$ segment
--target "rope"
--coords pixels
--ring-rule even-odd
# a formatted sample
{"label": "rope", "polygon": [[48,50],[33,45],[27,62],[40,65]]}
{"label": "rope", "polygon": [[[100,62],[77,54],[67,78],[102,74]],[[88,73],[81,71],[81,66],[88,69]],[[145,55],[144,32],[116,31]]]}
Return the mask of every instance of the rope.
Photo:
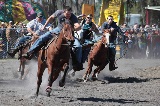
{"label": "rope", "polygon": [[126,44],[123,50],[123,52],[124,52],[122,56],[121,56],[117,59],[115,61],[115,65],[117,60],[118,61],[120,59],[121,59],[126,55],[127,51],[127,46]]}

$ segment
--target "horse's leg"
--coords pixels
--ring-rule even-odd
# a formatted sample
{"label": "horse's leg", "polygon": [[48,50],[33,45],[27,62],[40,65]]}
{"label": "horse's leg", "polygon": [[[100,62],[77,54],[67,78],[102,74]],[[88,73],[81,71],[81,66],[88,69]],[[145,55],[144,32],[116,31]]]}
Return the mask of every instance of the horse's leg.
{"label": "horse's leg", "polygon": [[62,87],[65,85],[65,79],[67,72],[69,68],[68,64],[67,66],[66,64],[64,71],[63,77],[62,78],[59,82],[59,86]]}
{"label": "horse's leg", "polygon": [[25,60],[21,60],[22,68],[21,72],[21,76],[20,79],[24,79],[21,77],[23,77],[25,68]]}
{"label": "horse's leg", "polygon": [[104,63],[97,67],[94,71],[93,75],[92,76],[92,80],[97,80],[98,79],[98,75],[100,72],[100,71],[104,69],[107,64],[107,63],[104,62]]}
{"label": "horse's leg", "polygon": [[88,62],[88,66],[87,70],[82,79],[84,80],[85,83],[87,80],[88,80],[89,76],[90,75],[92,71],[93,63],[91,59],[89,59]]}
{"label": "horse's leg", "polygon": [[24,73],[22,79],[22,80],[25,79],[25,78],[28,74],[31,69],[31,66],[29,66],[26,70],[25,68],[26,64],[26,60],[25,59],[24,68]]}
{"label": "horse's leg", "polygon": [[22,71],[21,70],[21,65],[22,65],[20,60],[20,66],[19,64],[18,72]]}
{"label": "horse's leg", "polygon": [[[19,73],[21,70],[22,63],[20,58],[20,64],[18,70]],[[18,55],[21,55],[21,51],[20,52],[19,50]]]}
{"label": "horse's leg", "polygon": [[73,69],[72,60],[70,57],[69,61],[69,65],[68,74],[69,79],[70,77],[74,77],[75,76],[75,72],[77,72]]}
{"label": "horse's leg", "polygon": [[94,71],[92,77],[93,82],[94,81],[98,79],[98,71],[100,70],[100,66],[98,66]]}
{"label": "horse's leg", "polygon": [[38,68],[37,77],[38,77],[37,84],[37,88],[36,95],[38,96],[40,86],[42,82],[42,76],[45,69],[44,63],[38,63]]}
{"label": "horse's leg", "polygon": [[59,71],[57,69],[53,69],[53,63],[51,58],[48,62],[48,73],[49,75],[47,89],[46,87],[47,96],[49,97],[52,90],[51,86],[52,87],[53,80],[54,81],[53,77],[53,73],[54,75],[56,71]]}

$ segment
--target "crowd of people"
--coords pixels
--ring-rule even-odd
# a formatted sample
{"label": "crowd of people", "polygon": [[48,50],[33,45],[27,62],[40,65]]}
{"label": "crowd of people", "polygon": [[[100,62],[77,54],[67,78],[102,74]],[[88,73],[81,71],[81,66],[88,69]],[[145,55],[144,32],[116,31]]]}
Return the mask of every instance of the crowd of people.
{"label": "crowd of people", "polygon": [[140,25],[137,23],[130,27],[125,23],[121,26],[121,28],[125,36],[125,41],[122,41],[121,36],[119,36],[117,37],[117,41],[120,46],[120,55],[121,57],[130,58],[156,58],[160,58],[160,32],[158,28],[158,25],[154,24],[150,26],[151,25]]}
{"label": "crowd of people", "polygon": [[[111,40],[111,43],[114,43],[120,47],[120,57],[129,58],[155,58],[160,57],[160,38],[158,26],[156,24],[150,25],[152,26],[146,25],[140,25],[137,23],[130,27],[125,23],[124,24],[120,26],[121,33],[119,30],[115,31],[112,32],[116,33],[118,32],[120,33],[116,36],[118,37],[112,38],[115,40]],[[0,58],[8,58],[7,51],[11,51],[12,48],[15,48],[15,44],[18,38],[23,37],[21,36],[27,35],[29,31],[27,29],[26,24],[19,22],[21,23],[15,24],[13,26],[13,22],[11,21],[7,23],[1,22],[0,25]],[[99,32],[103,32],[102,30],[105,28],[110,28],[111,30],[113,29],[111,28],[116,26],[116,22],[113,26],[103,24],[101,27],[96,27],[99,26],[93,23],[94,27],[95,26],[94,30],[99,29]],[[83,26],[85,32],[83,33],[87,33],[86,36],[87,34],[89,38],[85,38],[88,39],[90,39],[90,34],[89,30],[92,29],[92,24],[85,24],[82,22],[81,21],[81,25],[82,23],[87,26]],[[45,23],[44,21],[43,24],[45,27],[49,22],[52,17],[54,18],[54,14],[55,15],[60,13],[54,13],[49,19],[50,20]],[[81,52],[78,52],[77,54],[78,61],[81,61],[82,56]],[[93,15],[85,15],[87,17],[86,20],[92,20]],[[77,51],[81,51],[81,46],[78,46],[75,41],[75,45],[77,45]],[[111,16],[111,17],[105,21],[108,23],[110,18],[113,20],[113,17]],[[115,54],[115,52],[114,50],[110,50],[114,52],[113,54]],[[90,28],[87,30],[85,30],[85,28]],[[84,17],[84,15],[80,15],[82,16],[80,17]],[[77,19],[80,19],[78,15]],[[58,27],[54,29],[57,30]]]}
{"label": "crowd of people", "polygon": [[21,23],[21,22],[17,24],[13,24],[13,22],[11,21],[7,22],[9,23],[5,22],[1,22],[0,25],[0,58],[2,59],[9,58],[7,54],[7,51],[10,51],[13,47],[14,49],[14,45],[17,39],[25,34],[27,34],[26,25],[27,24]]}

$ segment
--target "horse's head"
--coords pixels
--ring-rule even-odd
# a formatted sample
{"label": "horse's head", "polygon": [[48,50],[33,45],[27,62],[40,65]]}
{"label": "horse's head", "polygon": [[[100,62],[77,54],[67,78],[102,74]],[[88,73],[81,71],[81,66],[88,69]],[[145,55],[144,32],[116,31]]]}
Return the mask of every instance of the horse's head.
{"label": "horse's head", "polygon": [[70,42],[73,42],[74,41],[73,30],[72,26],[70,24],[66,23],[63,24],[63,30],[62,28],[61,34],[63,34],[64,39],[65,39]]}
{"label": "horse's head", "polygon": [[104,44],[109,44],[109,39],[110,33],[109,29],[105,29],[103,32],[102,41]]}

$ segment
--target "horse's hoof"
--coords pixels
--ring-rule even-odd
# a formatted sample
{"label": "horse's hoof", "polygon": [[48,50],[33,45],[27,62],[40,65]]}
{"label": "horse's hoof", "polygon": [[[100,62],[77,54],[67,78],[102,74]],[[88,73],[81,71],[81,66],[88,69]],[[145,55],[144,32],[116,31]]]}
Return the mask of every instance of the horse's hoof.
{"label": "horse's hoof", "polygon": [[47,92],[47,97],[50,97],[50,93],[52,92]]}
{"label": "horse's hoof", "polygon": [[22,77],[22,80],[25,80],[26,78],[27,77]]}
{"label": "horse's hoof", "polygon": [[65,85],[65,81],[64,83],[61,79],[59,82],[59,86],[62,87]]}
{"label": "horse's hoof", "polygon": [[75,75],[75,71],[71,71],[68,73],[69,77],[74,77]]}
{"label": "horse's hoof", "polygon": [[98,78],[94,77],[92,77],[93,82],[94,81],[98,80]]}
{"label": "horse's hoof", "polygon": [[46,89],[46,92],[51,92],[52,90],[52,89],[49,85]]}
{"label": "horse's hoof", "polygon": [[98,80],[98,73],[96,73],[95,76]]}
{"label": "horse's hoof", "polygon": [[87,80],[86,76],[83,76],[82,79],[84,82],[87,82]]}
{"label": "horse's hoof", "polygon": [[51,94],[52,89],[49,85],[46,89],[47,95],[47,97],[50,97],[50,92]]}
{"label": "horse's hoof", "polygon": [[22,77],[18,78],[21,80],[22,80]]}
{"label": "horse's hoof", "polygon": [[84,77],[82,77],[83,82],[85,80],[87,79]]}
{"label": "horse's hoof", "polygon": [[83,81],[86,83],[87,81],[87,79]]}
{"label": "horse's hoof", "polygon": [[22,71],[18,68],[18,70],[16,71],[20,72]]}

